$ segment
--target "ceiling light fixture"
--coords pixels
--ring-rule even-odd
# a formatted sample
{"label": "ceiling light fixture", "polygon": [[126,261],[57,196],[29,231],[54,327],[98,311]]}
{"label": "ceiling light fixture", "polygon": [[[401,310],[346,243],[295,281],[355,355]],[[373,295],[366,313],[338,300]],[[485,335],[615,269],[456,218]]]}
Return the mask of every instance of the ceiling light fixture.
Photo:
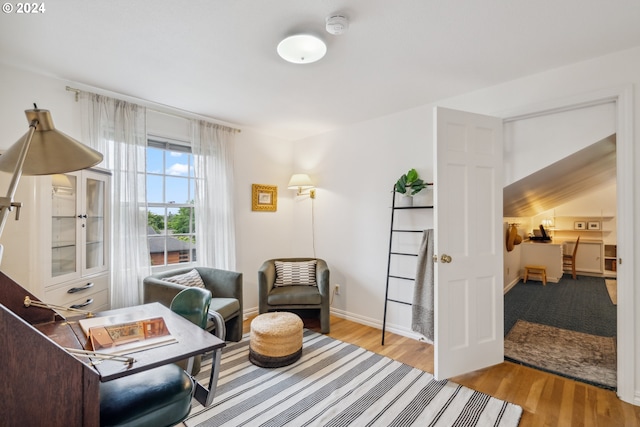
{"label": "ceiling light fixture", "polygon": [[315,36],[307,34],[300,34],[287,37],[278,44],[277,49],[278,54],[286,61],[297,64],[306,64],[315,62],[321,59],[325,55],[327,50],[326,45],[321,39]]}

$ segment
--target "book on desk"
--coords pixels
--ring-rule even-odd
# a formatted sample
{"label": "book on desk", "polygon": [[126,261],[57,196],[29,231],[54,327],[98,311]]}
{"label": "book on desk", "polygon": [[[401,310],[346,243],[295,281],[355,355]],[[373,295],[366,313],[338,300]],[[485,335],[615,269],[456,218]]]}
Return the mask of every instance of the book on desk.
{"label": "book on desk", "polygon": [[[122,355],[170,344],[177,342],[176,338],[172,336],[165,322],[162,317],[146,318],[144,313],[139,313],[139,319],[123,321],[122,316],[108,316],[80,319],[78,322],[86,336],[90,339],[93,351],[107,354]],[[135,313],[128,316],[128,319],[137,317]]]}

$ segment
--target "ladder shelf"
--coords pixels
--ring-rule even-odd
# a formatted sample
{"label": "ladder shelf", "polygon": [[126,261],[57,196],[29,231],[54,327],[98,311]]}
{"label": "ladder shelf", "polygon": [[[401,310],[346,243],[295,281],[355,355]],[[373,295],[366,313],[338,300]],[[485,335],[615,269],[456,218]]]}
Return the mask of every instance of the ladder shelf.
{"label": "ladder shelf", "polygon": [[[410,281],[415,281],[415,277],[409,277],[397,275],[391,273],[391,264],[393,256],[398,256],[417,257],[418,253],[399,252],[393,250],[393,237],[395,233],[423,233],[423,230],[399,229],[394,229],[395,211],[400,210],[428,210],[433,209],[433,205],[415,206],[395,206],[396,193],[394,185],[392,193],[391,215],[390,226],[389,245],[387,269],[385,296],[383,319],[381,344],[384,346],[388,303],[390,302],[408,306],[412,306],[412,302],[402,301],[397,299],[389,298],[389,279],[396,279]],[[427,183],[428,186],[432,186],[432,183]]]}

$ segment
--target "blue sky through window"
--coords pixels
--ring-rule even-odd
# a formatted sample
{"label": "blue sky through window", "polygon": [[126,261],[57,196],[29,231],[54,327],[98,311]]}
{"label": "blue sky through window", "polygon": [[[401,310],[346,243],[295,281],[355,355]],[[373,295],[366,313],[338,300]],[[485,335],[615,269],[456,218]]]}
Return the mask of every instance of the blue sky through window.
{"label": "blue sky through window", "polygon": [[[170,203],[183,204],[195,200],[193,180],[189,186],[189,178],[193,179],[194,174],[193,169],[193,159],[190,153],[171,151],[150,147],[147,148],[147,201],[150,203]],[[162,187],[164,182],[166,189]]]}

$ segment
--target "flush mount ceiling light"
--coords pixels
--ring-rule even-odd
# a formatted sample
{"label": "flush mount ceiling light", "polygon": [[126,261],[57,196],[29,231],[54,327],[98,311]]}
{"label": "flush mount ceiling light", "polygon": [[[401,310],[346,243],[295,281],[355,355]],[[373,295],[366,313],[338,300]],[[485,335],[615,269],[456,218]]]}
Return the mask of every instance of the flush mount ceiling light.
{"label": "flush mount ceiling light", "polygon": [[327,48],[324,42],[320,39],[318,37],[306,34],[300,34],[287,37],[278,44],[277,51],[282,58],[289,62],[297,64],[306,64],[315,62],[321,59],[326,53]]}

